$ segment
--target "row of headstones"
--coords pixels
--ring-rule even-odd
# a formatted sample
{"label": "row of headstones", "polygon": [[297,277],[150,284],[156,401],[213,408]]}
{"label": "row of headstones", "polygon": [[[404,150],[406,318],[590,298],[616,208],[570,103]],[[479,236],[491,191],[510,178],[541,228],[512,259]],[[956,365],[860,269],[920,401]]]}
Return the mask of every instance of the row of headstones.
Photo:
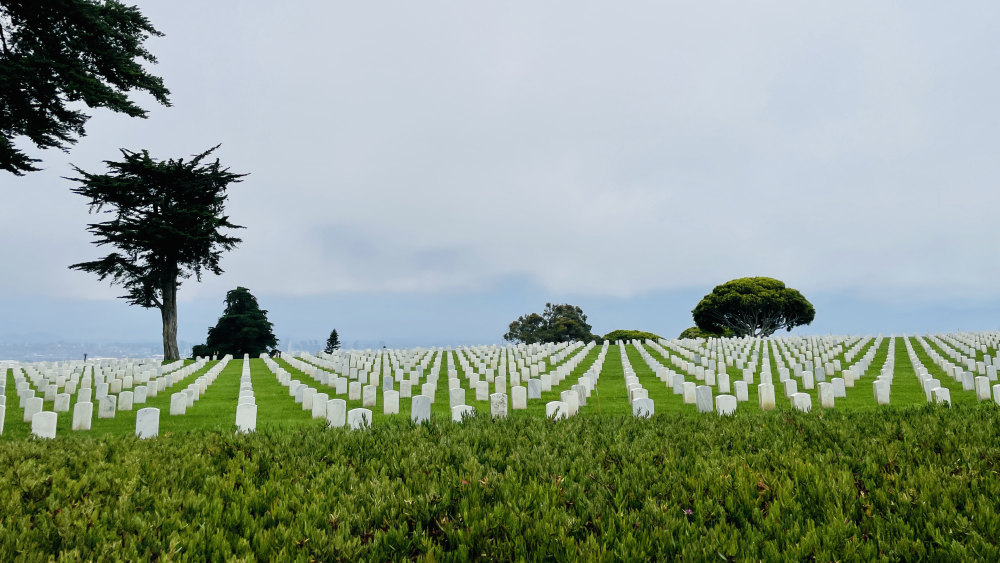
{"label": "row of headstones", "polygon": [[178,416],[186,414],[187,409],[193,407],[195,402],[199,401],[202,395],[206,394],[208,386],[212,384],[218,377],[222,370],[226,367],[232,356],[227,354],[215,365],[207,371],[205,375],[199,377],[185,389],[180,392],[171,394],[170,399],[170,415],[174,416]]}
{"label": "row of headstones", "polygon": [[246,433],[256,430],[257,416],[257,407],[253,390],[249,355],[245,353],[242,367],[239,393],[236,414],[236,425],[239,431]]}
{"label": "row of headstones", "polygon": [[[976,372],[981,376],[986,376],[993,381],[997,380],[997,372],[999,360],[988,355],[984,355],[983,361],[977,361],[973,358],[968,358],[955,351],[959,363],[957,365],[949,361],[942,356],[935,350],[925,343],[922,338],[917,337],[935,364],[949,375],[953,375],[957,370],[972,372]],[[936,344],[941,347],[946,349],[943,342],[937,338]],[[931,340],[934,341],[933,335]]]}
{"label": "row of headstones", "polygon": [[[951,369],[945,372],[954,380],[962,384],[964,391],[975,391],[978,401],[987,401],[992,399],[1000,405],[1000,384],[991,386],[991,382],[998,380],[995,366],[991,365],[992,370],[986,371],[986,375],[977,376],[971,371],[965,371],[962,366],[950,365]],[[940,385],[940,381],[931,377],[927,369],[921,365],[907,338],[908,352],[915,366],[915,370],[928,400],[940,403],[951,403],[950,390]],[[933,350],[922,337],[917,336],[916,340],[928,353]]]}
{"label": "row of headstones", "polygon": [[[23,422],[34,425],[35,416],[41,413],[50,412],[39,419],[45,435],[49,435],[49,421],[57,421],[59,412],[69,412],[70,393],[56,394],[53,411],[44,411],[44,401],[42,397],[34,397],[34,390],[21,388],[19,395],[21,400],[20,405],[23,410]],[[133,410],[133,392],[126,391],[117,396],[109,393],[100,394],[103,389],[98,388],[98,419],[114,419],[117,410]],[[74,406],[71,430],[84,431],[91,430],[94,405],[91,399],[91,388],[85,387],[79,390],[77,402]],[[145,387],[137,388],[140,402],[146,402]],[[3,405],[5,408],[5,384],[0,389],[0,394],[3,398]],[[55,426],[50,429],[54,437]],[[2,425],[0,425],[0,433],[2,433]],[[158,410],[155,418],[158,420]],[[151,416],[148,412],[145,417]]]}

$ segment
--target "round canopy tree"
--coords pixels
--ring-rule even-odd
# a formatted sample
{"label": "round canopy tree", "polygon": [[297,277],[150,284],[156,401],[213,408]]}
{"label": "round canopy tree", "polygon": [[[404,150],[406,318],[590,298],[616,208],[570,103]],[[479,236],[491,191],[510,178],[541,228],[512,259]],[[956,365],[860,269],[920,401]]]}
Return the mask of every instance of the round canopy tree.
{"label": "round canopy tree", "polygon": [[263,353],[273,353],[279,343],[273,332],[273,324],[267,320],[267,311],[260,308],[256,298],[243,286],[227,292],[225,311],[215,327],[209,329],[206,344],[193,347],[193,355],[198,356],[214,354],[231,354],[236,358],[240,358],[245,354],[256,357]]}
{"label": "round canopy tree", "polygon": [[779,280],[763,277],[736,279],[715,287],[711,293],[703,298],[692,312],[697,327],[703,331],[715,334],[723,333],[727,328],[737,336],[757,336],[766,337],[783,328],[789,331],[794,327],[809,324],[815,319],[815,308],[799,291],[787,287]]}

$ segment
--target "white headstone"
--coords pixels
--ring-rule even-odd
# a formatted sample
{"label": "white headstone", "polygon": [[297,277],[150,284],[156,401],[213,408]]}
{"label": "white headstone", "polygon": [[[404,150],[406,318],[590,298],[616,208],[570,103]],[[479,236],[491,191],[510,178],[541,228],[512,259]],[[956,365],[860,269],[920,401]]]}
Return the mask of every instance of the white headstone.
{"label": "white headstone", "polygon": [[39,438],[52,439],[56,438],[57,418],[58,416],[56,412],[46,411],[48,412],[38,412],[33,415],[31,421],[31,433]]}
{"label": "white headstone", "polygon": [[70,407],[71,395],[67,393],[63,393],[56,395],[53,408],[54,412],[68,412]]}
{"label": "white headstone", "polygon": [[82,430],[90,430],[92,421],[93,409],[93,403],[87,401],[85,402],[77,402],[74,407],[72,425],[71,429],[75,431]]}
{"label": "white headstone", "polygon": [[716,413],[721,416],[726,416],[733,415],[736,411],[738,402],[735,396],[726,394],[715,396]]}
{"label": "white headstone", "polygon": [[745,402],[749,400],[748,387],[747,382],[740,380],[733,382],[733,386],[736,398],[738,402]]}
{"label": "white headstone", "polygon": [[181,415],[185,414],[188,401],[188,395],[185,393],[173,393],[170,398],[170,408],[169,415]]}
{"label": "white headstone", "polygon": [[773,410],[776,408],[774,386],[772,383],[763,383],[758,386],[758,396],[759,408],[762,410]]}
{"label": "white headstone", "polygon": [[514,385],[511,387],[512,409],[515,410],[527,410],[527,390],[524,386]]}
{"label": "white headstone", "polygon": [[[639,418],[651,418],[655,413],[654,403],[652,399],[647,398],[645,399],[638,399],[632,402],[632,412],[634,417]],[[691,386],[695,385],[692,381]]]}
{"label": "white headstone", "polygon": [[131,411],[133,406],[133,391],[124,391],[119,394],[117,409],[123,411]]}
{"label": "white headstone", "polygon": [[712,387],[707,385],[696,386],[695,392],[696,398],[696,405],[698,413],[703,413],[712,412],[713,408],[713,402]]}
{"label": "white headstone", "polygon": [[383,392],[383,414],[389,415],[390,414],[399,414],[399,392],[391,389],[390,389]]}
{"label": "white headstone", "polygon": [[80,389],[77,395],[77,403],[84,402],[91,402],[92,393],[92,389],[88,388]]}
{"label": "white headstone", "polygon": [[689,382],[685,381],[682,386],[683,392],[683,404],[696,404],[696,389],[697,385],[693,382]]}
{"label": "white headstone", "polygon": [[941,387],[936,388],[932,389],[932,394],[935,403],[946,404],[950,407],[951,406],[950,391],[949,389]]}
{"label": "white headstone", "polygon": [[112,419],[115,417],[117,404],[117,397],[110,394],[100,399],[98,406],[98,419]]}
{"label": "white headstone", "polygon": [[537,379],[529,379],[527,383],[527,399],[541,399],[542,386],[541,381]]}
{"label": "white headstone", "polygon": [[476,412],[475,408],[465,404],[452,407],[452,422],[462,422],[465,417],[470,417],[475,416]]}
{"label": "white headstone", "polygon": [[237,406],[236,415],[236,425],[239,431],[243,433],[247,433],[255,431],[257,418],[257,406],[254,404],[242,404]]}
{"label": "white headstone", "polygon": [[355,408],[347,412],[347,426],[352,430],[362,430],[370,427],[372,422],[372,414],[371,410],[363,408]]}
{"label": "white headstone", "polygon": [[465,405],[465,389],[459,387],[454,388],[449,388],[449,407],[453,410],[457,406]]}
{"label": "white headstone", "polygon": [[[835,399],[834,392],[834,387],[832,383],[824,382],[820,382],[818,386],[818,395],[821,408],[831,409],[834,408]],[[817,368],[818,370],[823,368]]]}
{"label": "white headstone", "polygon": [[806,393],[796,393],[791,397],[792,407],[803,412],[811,412],[811,396]]}
{"label": "white headstone", "polygon": [[411,399],[411,420],[418,425],[424,421],[429,420],[431,412],[431,399],[429,396],[421,395],[417,395]]}
{"label": "white headstone", "polygon": [[332,399],[327,402],[326,414],[328,425],[335,428],[343,427],[346,423],[347,403],[344,399]]}
{"label": "white headstone", "polygon": [[135,434],[140,439],[154,438],[158,436],[160,412],[158,408],[147,407],[137,410]]}
{"label": "white headstone", "polygon": [[569,417],[569,407],[564,401],[553,401],[546,403],[546,418],[563,419]]}
{"label": "white headstone", "polygon": [[890,404],[890,384],[888,380],[878,379],[873,382],[874,397],[878,405],[886,405]]}
{"label": "white headstone", "polygon": [[491,417],[495,419],[498,418],[506,418],[508,413],[508,398],[506,394],[502,393],[495,393],[489,396],[491,413]]}
{"label": "white headstone", "polygon": [[326,409],[329,399],[329,395],[326,393],[317,393],[311,397],[312,407],[312,418],[326,418]]}

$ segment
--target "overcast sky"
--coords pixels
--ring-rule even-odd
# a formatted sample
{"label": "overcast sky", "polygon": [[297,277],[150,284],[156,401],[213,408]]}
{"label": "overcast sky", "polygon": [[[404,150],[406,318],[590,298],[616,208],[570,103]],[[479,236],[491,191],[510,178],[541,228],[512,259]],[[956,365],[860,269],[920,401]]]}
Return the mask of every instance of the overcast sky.
{"label": "overcast sky", "polygon": [[95,173],[123,147],[163,158],[188,156],[219,143],[222,163],[250,177],[232,189],[229,210],[245,242],[223,259],[224,275],[181,286],[180,339],[198,343],[221,312],[225,292],[241,284],[257,295],[283,341],[322,338],[336,326],[347,341],[380,340],[392,345],[499,342],[508,322],[553,300],[581,305],[598,333],[630,327],[672,336],[691,324],[690,309],[714,286],[733,278],[758,275],[778,278],[803,292],[818,308],[811,334],[995,329],[1000,325],[1000,189],[1000,73],[1000,5],[995,2],[383,2],[139,1],[140,10],[167,36],[146,42],[172,95],[170,109],[136,94],[151,115],[146,121],[93,110],[87,136],[68,154],[38,151],[46,169],[23,178],[0,175],[0,338],[38,333],[68,339],[157,341],[160,314],[126,306],[115,289],[67,265],[102,255],[83,229],[95,219],[67,180],[70,162]]}

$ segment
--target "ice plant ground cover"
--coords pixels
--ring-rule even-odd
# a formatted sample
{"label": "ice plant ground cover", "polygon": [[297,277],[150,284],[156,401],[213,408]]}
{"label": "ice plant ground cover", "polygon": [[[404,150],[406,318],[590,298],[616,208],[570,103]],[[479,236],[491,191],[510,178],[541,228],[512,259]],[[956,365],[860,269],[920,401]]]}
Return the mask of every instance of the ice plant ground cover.
{"label": "ice plant ground cover", "polygon": [[458,424],[435,418],[418,425],[401,416],[360,431],[326,427],[321,420],[262,427],[248,434],[231,431],[171,431],[153,439],[71,432],[56,440],[18,439],[0,445],[0,560],[179,561],[393,561],[517,561],[781,561],[994,561],[1000,559],[999,410],[991,403],[968,405],[813,411],[739,411],[733,416],[661,414],[648,419],[622,415],[548,420],[539,416],[481,417]]}

